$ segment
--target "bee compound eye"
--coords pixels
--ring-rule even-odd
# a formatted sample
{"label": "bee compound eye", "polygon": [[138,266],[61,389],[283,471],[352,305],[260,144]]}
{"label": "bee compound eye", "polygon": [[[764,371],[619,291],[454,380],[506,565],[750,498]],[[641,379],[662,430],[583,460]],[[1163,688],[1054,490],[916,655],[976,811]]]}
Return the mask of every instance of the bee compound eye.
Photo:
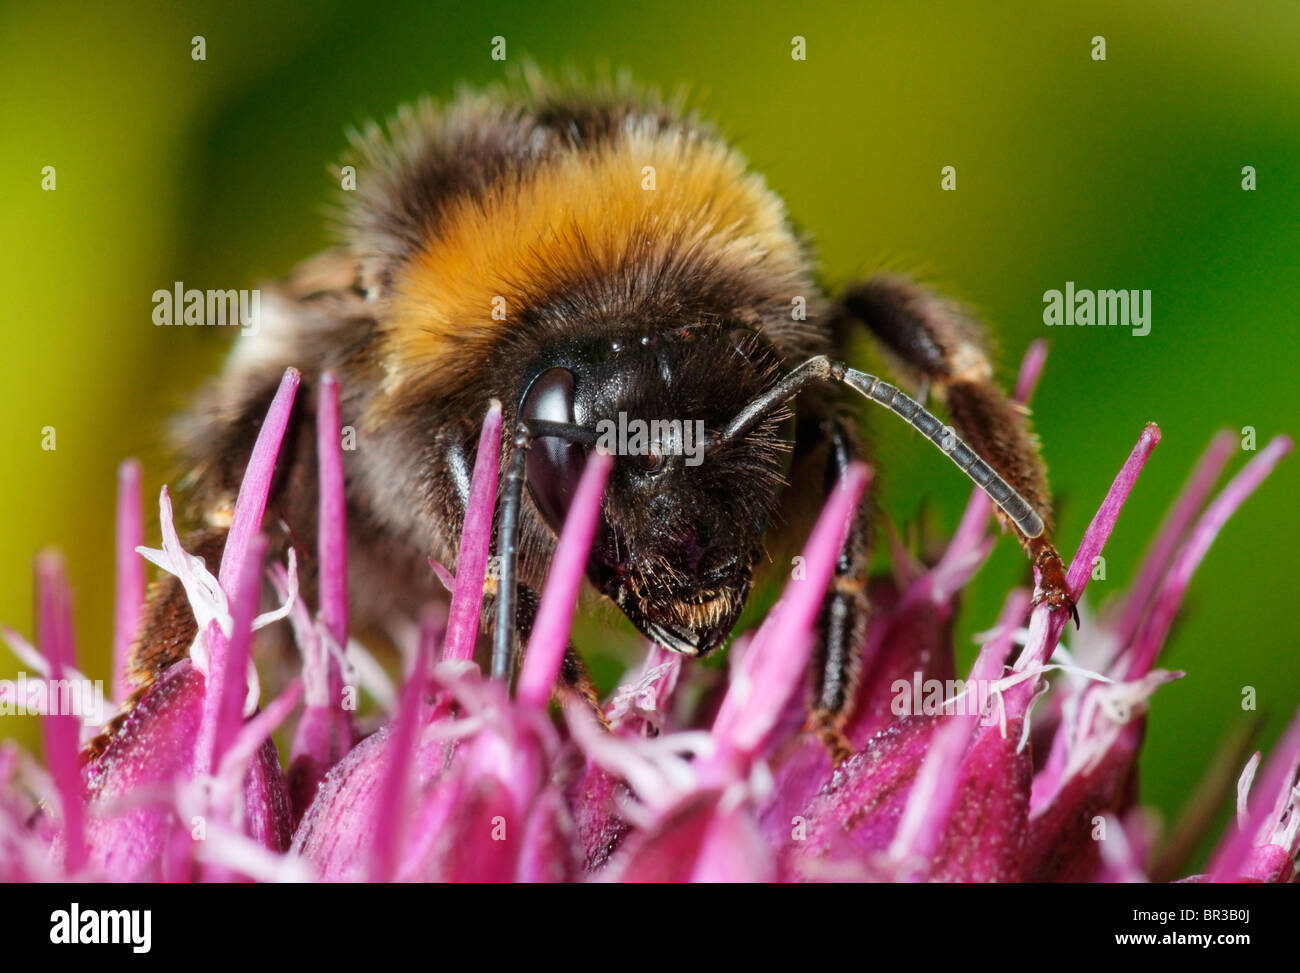
{"label": "bee compound eye", "polygon": [[[538,437],[530,447],[526,466],[529,491],[537,507],[549,525],[558,532],[562,526],[585,463],[585,452],[581,446],[555,437]],[[574,377],[567,369],[556,367],[541,373],[531,383],[521,403],[520,414],[522,419],[567,423],[574,423]]]}

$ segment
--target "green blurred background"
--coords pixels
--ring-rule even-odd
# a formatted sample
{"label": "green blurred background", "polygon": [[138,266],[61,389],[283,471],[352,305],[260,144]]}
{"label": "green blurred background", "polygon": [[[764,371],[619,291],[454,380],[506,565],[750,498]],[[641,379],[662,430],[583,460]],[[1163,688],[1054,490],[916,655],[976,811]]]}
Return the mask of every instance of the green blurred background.
{"label": "green blurred background", "polygon": [[[1163,510],[1215,429],[1254,426],[1260,439],[1300,431],[1293,332],[1300,299],[1300,10],[1296,3],[1129,2],[980,4],[864,3],[835,6],[679,2],[616,9],[606,2],[437,4],[255,2],[195,4],[51,3],[0,6],[0,236],[6,243],[0,278],[9,309],[1,329],[0,619],[31,635],[30,557],[45,544],[63,548],[69,561],[84,668],[108,681],[115,465],[128,454],[145,460],[151,498],[165,475],[162,422],[219,363],[229,332],[152,326],[152,292],[159,287],[249,288],[328,243],[324,215],[338,183],[329,167],[346,145],[343,132],[424,92],[445,97],[458,82],[487,83],[528,57],[545,69],[613,67],[667,88],[685,83],[787,201],[796,220],[814,236],[831,285],[884,266],[917,272],[980,309],[996,327],[1007,377],[1032,338],[1048,337],[1052,353],[1034,408],[1059,501],[1061,549],[1069,553],[1146,420],[1157,420],[1165,433],[1108,546],[1108,579],[1090,588],[1091,601],[1125,585]],[[1241,687],[1257,686],[1266,746],[1300,702],[1293,567],[1300,534],[1296,459],[1288,460],[1222,533],[1197,578],[1163,663],[1189,674],[1156,695],[1142,767],[1143,796],[1170,820],[1230,729],[1242,725]],[[966,481],[898,424],[876,423],[882,506],[894,523],[913,524],[921,511],[944,534],[954,527],[968,493]],[[1043,292],[1073,279],[1079,287],[1151,289],[1152,333],[1137,339],[1125,329],[1047,329],[1042,322]],[[1021,554],[1007,539],[968,593],[958,631],[968,658],[971,634],[991,624],[1006,589],[1027,577]],[[10,718],[3,731],[36,746],[35,721]],[[940,167],[957,167],[957,192],[940,192]],[[507,65],[489,59],[492,36],[507,38]],[[807,61],[790,59],[792,36],[807,38]],[[57,191],[40,189],[45,165],[57,167]],[[41,450],[42,427],[57,428],[57,450]],[[1106,37],[1107,61],[1090,58],[1094,35]],[[1244,165],[1256,167],[1258,190],[1242,191]],[[207,60],[191,60],[193,36],[205,37]],[[0,678],[18,667],[0,652]]]}

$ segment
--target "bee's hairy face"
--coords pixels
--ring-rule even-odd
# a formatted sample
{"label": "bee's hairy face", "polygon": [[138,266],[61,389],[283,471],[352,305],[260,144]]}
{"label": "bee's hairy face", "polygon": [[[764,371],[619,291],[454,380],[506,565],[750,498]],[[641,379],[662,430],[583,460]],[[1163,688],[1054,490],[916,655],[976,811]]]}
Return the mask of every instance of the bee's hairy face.
{"label": "bee's hairy face", "polygon": [[[522,418],[574,423],[597,430],[600,446],[617,457],[604,497],[601,522],[588,563],[588,580],[623,611],[641,633],[672,651],[705,656],[725,641],[743,608],[783,476],[785,452],[776,421],[735,443],[706,449],[708,442],[769,380],[769,370],[741,352],[732,334],[715,326],[689,335],[637,332],[565,350],[534,364],[535,373],[519,405]],[[540,439],[532,445],[528,462],[528,484],[536,509],[557,532],[585,461],[584,448],[556,439]]]}

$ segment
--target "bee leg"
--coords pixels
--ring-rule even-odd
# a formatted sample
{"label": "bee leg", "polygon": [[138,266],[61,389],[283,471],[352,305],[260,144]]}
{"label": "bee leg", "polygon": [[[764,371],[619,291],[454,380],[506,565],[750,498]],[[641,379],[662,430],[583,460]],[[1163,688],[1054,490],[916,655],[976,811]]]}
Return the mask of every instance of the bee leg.
{"label": "bee leg", "polygon": [[501,492],[501,509],[498,543],[500,567],[491,669],[492,677],[512,684],[517,667],[515,661],[527,636],[516,641],[516,631],[520,616],[519,609],[521,586],[518,581],[518,554],[522,497],[526,474],[527,452],[535,438],[554,437],[594,446],[597,437],[594,431],[566,423],[530,420],[519,423],[512,438],[512,445]]}
{"label": "bee leg", "polygon": [[[575,646],[568,641],[554,695],[558,702],[567,693],[576,696],[589,706],[602,724],[608,727],[595,687]],[[526,644],[531,632],[540,600],[538,595],[530,586],[519,584],[517,590],[517,635],[515,649],[515,672],[520,668]]]}
{"label": "bee leg", "polygon": [[[922,433],[998,505],[1000,519],[1014,527],[1042,573],[1044,597],[1053,599],[1053,607],[1072,607],[1059,557],[1044,536],[1046,525],[1029,501],[1001,476],[995,466],[917,402],[879,378],[818,354],[790,370],[770,388],[747,404],[724,429],[712,436],[706,450],[742,438],[776,409],[804,394],[835,385],[845,386],[898,415]],[[860,508],[837,564],[833,588],[824,604],[816,702],[808,724],[822,737],[837,762],[849,752],[841,730],[853,704],[869,606],[866,591],[869,544],[869,515]],[[988,402],[1010,423],[1007,431],[972,422],[973,439],[1012,472],[1028,464],[1029,474],[1017,477],[1038,499],[1047,497],[1041,466],[1023,423],[1023,414],[988,382],[971,390],[964,382],[947,382],[948,400]],[[856,450],[851,426],[824,407],[812,411],[826,427],[816,438],[830,440],[831,462],[827,464],[828,483],[834,483],[850,463]],[[1024,442],[1007,450],[1002,434]],[[1018,457],[1026,450],[1029,458],[1019,466],[1006,459]],[[814,437],[796,434],[796,449]]]}
{"label": "bee leg", "polygon": [[[837,560],[831,587],[824,601],[818,624],[818,639],[814,660],[815,690],[807,727],[819,736],[836,765],[846,759],[852,752],[843,730],[855,700],[870,609],[867,592],[867,576],[870,554],[871,520],[870,503],[860,504]],[[855,432],[847,421],[836,417],[831,422],[825,489],[830,492],[860,453]]]}
{"label": "bee leg", "polygon": [[1041,577],[1034,603],[1045,601],[1054,609],[1068,608],[1078,625],[1078,615],[1067,586],[1064,565],[1050,538],[1051,498],[1037,439],[1029,428],[1026,409],[1009,398],[993,380],[993,371],[986,349],[987,338],[981,325],[958,305],[899,277],[876,277],[848,289],[841,302],[846,316],[863,323],[915,381],[936,394],[960,435],[1044,521],[1036,536],[1020,530],[1002,508],[996,511],[1001,524],[1012,529]]}
{"label": "bee leg", "polygon": [[[722,431],[710,437],[706,450],[743,437],[776,408],[819,383],[846,385],[869,400],[890,410],[922,433],[996,503],[1000,522],[1013,528],[1041,574],[1036,602],[1046,601],[1054,608],[1068,608],[1079,623],[1061,561],[1047,536],[1047,525],[1035,508],[995,467],[953,430],[909,396],[879,378],[818,354],[789,371],[770,389],[751,401]],[[1004,397],[992,384],[955,381],[944,385],[945,397],[955,415],[962,415],[974,441],[1043,504],[1046,497],[1045,477],[1034,443],[1024,424],[1024,411]]]}

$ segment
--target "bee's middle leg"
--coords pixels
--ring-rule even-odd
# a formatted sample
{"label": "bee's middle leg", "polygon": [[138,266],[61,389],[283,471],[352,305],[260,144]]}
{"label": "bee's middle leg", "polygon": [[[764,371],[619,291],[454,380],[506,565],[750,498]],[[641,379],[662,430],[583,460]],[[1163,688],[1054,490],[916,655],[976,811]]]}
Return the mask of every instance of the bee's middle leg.
{"label": "bee's middle leg", "polygon": [[[813,668],[814,692],[808,723],[808,728],[818,735],[837,765],[852,753],[843,731],[855,701],[871,607],[867,590],[871,534],[871,504],[865,499],[859,506],[837,559],[830,588],[825,597],[819,618]],[[847,420],[837,417],[829,420],[829,449],[825,477],[825,491],[828,495],[860,454],[856,433]]]}
{"label": "bee's middle leg", "polygon": [[[592,709],[602,724],[606,723],[597,690],[577,649],[571,640],[567,644],[559,675],[555,687],[555,697],[558,701],[567,693],[578,697]],[[517,584],[515,647],[515,672],[521,671],[525,649],[533,627],[540,600],[539,596],[529,585]],[[492,619],[492,608],[485,598],[484,619]]]}

